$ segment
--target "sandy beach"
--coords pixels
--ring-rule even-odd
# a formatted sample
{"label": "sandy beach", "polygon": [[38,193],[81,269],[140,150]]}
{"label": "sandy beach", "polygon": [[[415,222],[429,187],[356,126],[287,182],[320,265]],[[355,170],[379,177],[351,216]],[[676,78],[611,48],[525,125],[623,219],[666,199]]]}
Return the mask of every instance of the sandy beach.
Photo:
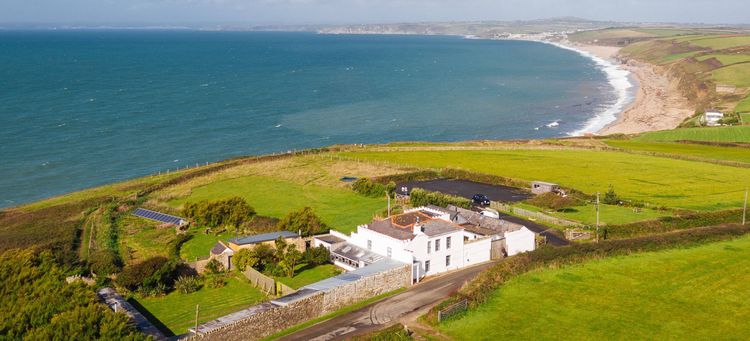
{"label": "sandy beach", "polygon": [[694,112],[693,108],[677,89],[675,83],[671,81],[656,66],[631,60],[626,64],[621,64],[616,58],[620,50],[618,47],[577,44],[565,44],[573,48],[587,52],[614,63],[631,72],[637,82],[638,89],[634,101],[622,112],[618,115],[617,119],[596,133],[602,135],[621,133],[630,134],[657,130],[672,129],[676,127],[686,118],[691,116]]}

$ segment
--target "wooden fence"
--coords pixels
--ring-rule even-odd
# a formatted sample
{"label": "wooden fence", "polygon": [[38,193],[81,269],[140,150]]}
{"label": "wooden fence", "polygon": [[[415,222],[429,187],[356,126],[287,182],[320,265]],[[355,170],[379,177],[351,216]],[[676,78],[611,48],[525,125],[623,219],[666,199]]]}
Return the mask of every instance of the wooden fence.
{"label": "wooden fence", "polygon": [[584,225],[580,223],[573,221],[561,218],[555,217],[539,212],[532,211],[524,209],[518,207],[514,207],[503,203],[492,202],[490,207],[499,211],[511,213],[520,216],[533,219],[552,224],[559,226],[572,227],[583,227]]}
{"label": "wooden fence", "polygon": [[276,282],[274,279],[264,275],[251,267],[247,267],[247,268],[243,273],[254,286],[259,289],[263,291],[268,295],[277,295],[277,289]]}

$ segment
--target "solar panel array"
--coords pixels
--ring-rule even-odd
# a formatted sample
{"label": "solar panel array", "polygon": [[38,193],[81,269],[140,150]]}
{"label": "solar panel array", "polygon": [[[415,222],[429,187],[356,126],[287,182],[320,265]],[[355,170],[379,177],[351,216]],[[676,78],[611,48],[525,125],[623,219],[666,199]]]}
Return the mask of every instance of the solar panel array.
{"label": "solar panel array", "polygon": [[141,208],[137,208],[132,214],[136,216],[155,221],[177,225],[183,224],[186,220],[180,217],[170,215],[162,213]]}

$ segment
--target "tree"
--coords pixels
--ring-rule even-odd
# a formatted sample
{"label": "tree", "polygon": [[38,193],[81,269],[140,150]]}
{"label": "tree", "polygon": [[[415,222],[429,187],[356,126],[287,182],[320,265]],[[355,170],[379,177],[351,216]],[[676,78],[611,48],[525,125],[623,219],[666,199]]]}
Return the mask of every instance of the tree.
{"label": "tree", "polygon": [[236,269],[240,271],[244,271],[248,267],[254,267],[258,263],[259,259],[257,256],[256,252],[252,251],[249,249],[241,249],[231,258],[234,264]]}
{"label": "tree", "polygon": [[311,248],[307,249],[304,253],[304,258],[303,256],[305,262],[311,265],[319,265],[327,263],[330,261],[330,253],[328,249],[321,245],[315,248]]}
{"label": "tree", "polygon": [[278,224],[278,229],[294,232],[301,232],[302,235],[307,236],[316,234],[327,230],[328,228],[314,212],[312,208],[308,207],[305,207],[300,210],[291,212],[284,217]]}
{"label": "tree", "polygon": [[201,201],[197,203],[186,203],[183,209],[183,214],[187,217],[194,220],[197,224],[212,228],[223,226],[228,226],[236,229],[246,222],[250,221],[256,214],[255,210],[241,197],[233,197],[225,200],[211,201]]}
{"label": "tree", "polygon": [[602,201],[605,204],[612,205],[616,205],[620,204],[620,199],[618,195],[615,192],[612,185],[610,185],[608,190],[605,194]]}
{"label": "tree", "polygon": [[276,262],[275,255],[275,250],[267,244],[258,244],[253,250],[254,253],[258,260],[256,264],[256,268],[260,269],[261,271],[265,269],[268,264],[272,264]]}
{"label": "tree", "polygon": [[176,267],[175,263],[170,261],[165,257],[157,256],[145,260],[139,263],[125,267],[123,271],[117,276],[117,283],[122,286],[130,290],[141,290],[148,291],[157,288],[160,283],[164,285],[169,285],[171,281],[173,273]]}
{"label": "tree", "polygon": [[289,245],[285,253],[283,253],[281,261],[279,262],[279,266],[283,269],[286,274],[286,276],[290,278],[294,276],[295,268],[303,256],[301,252],[297,250],[296,245]]}

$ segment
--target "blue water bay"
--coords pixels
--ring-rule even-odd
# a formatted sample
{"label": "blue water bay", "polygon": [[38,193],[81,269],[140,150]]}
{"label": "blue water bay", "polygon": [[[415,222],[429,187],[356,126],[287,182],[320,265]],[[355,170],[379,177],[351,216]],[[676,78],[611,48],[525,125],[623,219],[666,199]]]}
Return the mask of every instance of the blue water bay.
{"label": "blue water bay", "polygon": [[70,31],[0,31],[0,206],[11,206],[53,195],[184,166],[239,156],[323,146],[338,143],[375,143],[410,140],[443,141],[556,137],[574,131],[616,99],[604,73],[590,60],[570,50],[533,42],[470,40],[457,37],[321,35],[311,33],[164,31]]}

